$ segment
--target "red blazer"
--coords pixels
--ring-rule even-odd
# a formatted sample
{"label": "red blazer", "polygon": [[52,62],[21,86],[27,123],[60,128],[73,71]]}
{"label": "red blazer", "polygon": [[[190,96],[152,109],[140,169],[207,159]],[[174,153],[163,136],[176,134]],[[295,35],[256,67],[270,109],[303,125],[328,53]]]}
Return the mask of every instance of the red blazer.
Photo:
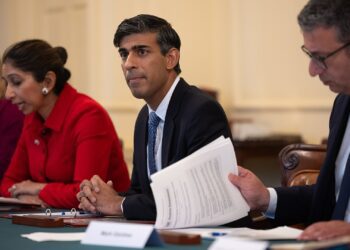
{"label": "red blazer", "polygon": [[36,112],[31,114],[26,117],[22,134],[10,165],[4,176],[1,188],[2,195],[9,196],[8,188],[14,184],[28,179],[34,181],[48,184],[39,192],[39,197],[51,207],[62,208],[70,208],[79,206],[75,195],[79,190],[79,185],[83,179],[90,179],[95,173],[105,180],[112,180],[117,191],[126,191],[130,184],[129,174],[124,160],[120,143],[112,122],[106,111],[94,100],[78,92],[67,83],[59,96],[53,109],[45,122]]}

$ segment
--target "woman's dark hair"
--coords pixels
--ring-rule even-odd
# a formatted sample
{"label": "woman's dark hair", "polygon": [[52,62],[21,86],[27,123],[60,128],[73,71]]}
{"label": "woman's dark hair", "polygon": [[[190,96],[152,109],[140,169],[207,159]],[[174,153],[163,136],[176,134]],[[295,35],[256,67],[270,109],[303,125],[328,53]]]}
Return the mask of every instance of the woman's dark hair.
{"label": "woman's dark hair", "polygon": [[62,47],[53,47],[45,41],[37,39],[31,39],[27,40],[21,41],[12,45],[6,49],[2,57],[2,63],[9,63],[14,67],[19,69],[23,71],[32,73],[36,81],[41,82],[43,81],[48,71],[53,71],[56,75],[56,83],[53,92],[57,95],[61,92],[65,84],[71,76],[70,71],[64,67],[68,56],[66,50]]}
{"label": "woman's dark hair", "polygon": [[[134,17],[122,21],[118,27],[114,36],[114,42],[115,47],[119,47],[122,39],[126,36],[133,34],[149,32],[157,33],[157,42],[160,47],[162,55],[164,55],[172,48],[177,48],[180,52],[181,41],[177,33],[167,21],[161,18],[151,15],[141,14]],[[181,69],[179,63],[173,68],[177,74],[181,73]]]}

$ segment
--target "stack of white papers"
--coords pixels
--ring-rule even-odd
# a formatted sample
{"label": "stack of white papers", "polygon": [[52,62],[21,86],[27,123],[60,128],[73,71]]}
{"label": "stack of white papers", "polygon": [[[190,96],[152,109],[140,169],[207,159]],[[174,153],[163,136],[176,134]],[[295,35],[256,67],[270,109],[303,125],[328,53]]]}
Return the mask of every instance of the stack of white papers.
{"label": "stack of white papers", "polygon": [[249,207],[237,188],[228,181],[228,173],[238,174],[238,170],[233,146],[231,140],[221,137],[216,140],[183,159],[151,176],[152,181],[151,185],[156,203],[157,215],[155,227],[159,229],[174,228],[179,228],[205,226],[215,226],[230,222],[241,218],[248,215]]}

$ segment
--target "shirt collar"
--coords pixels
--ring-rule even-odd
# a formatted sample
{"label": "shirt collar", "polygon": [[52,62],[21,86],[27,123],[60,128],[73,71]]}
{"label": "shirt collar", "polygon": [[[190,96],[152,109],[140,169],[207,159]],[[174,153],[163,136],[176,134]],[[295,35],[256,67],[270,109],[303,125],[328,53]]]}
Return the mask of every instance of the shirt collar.
{"label": "shirt collar", "polygon": [[152,108],[148,105],[147,104],[149,113],[151,112],[155,112],[160,119],[164,122],[168,106],[173,93],[180,79],[180,78],[178,75],[174,81],[174,82],[164,98],[163,99],[157,108],[156,111],[152,110]]}

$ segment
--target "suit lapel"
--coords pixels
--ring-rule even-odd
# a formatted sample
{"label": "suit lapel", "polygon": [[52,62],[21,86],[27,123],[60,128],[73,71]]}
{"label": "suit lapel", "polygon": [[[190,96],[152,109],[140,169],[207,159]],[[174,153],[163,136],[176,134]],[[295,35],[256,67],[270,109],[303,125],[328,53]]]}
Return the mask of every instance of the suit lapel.
{"label": "suit lapel", "polygon": [[147,106],[143,106],[145,107],[141,110],[140,115],[137,122],[136,123],[135,132],[135,136],[134,141],[135,139],[134,157],[136,154],[138,159],[134,159],[134,162],[139,161],[139,163],[138,164],[134,164],[134,166],[140,166],[139,172],[141,176],[139,177],[142,179],[147,179],[148,181],[147,162],[147,140],[148,132],[147,134],[148,124],[148,110]]}
{"label": "suit lapel", "polygon": [[345,96],[341,103],[334,108],[334,117],[331,119],[334,119],[329,135],[327,149],[328,147],[328,154],[325,160],[326,164],[325,169],[328,171],[323,171],[328,177],[332,175],[334,181],[335,162],[339,152],[343,139],[349,116],[350,100],[349,96]]}
{"label": "suit lapel", "polygon": [[175,119],[177,115],[179,110],[180,110],[181,100],[189,85],[181,78],[177,85],[170,100],[167,110],[164,127],[163,133],[162,148],[162,168],[166,167],[169,163],[169,155],[175,124]]}
{"label": "suit lapel", "polygon": [[335,106],[333,108],[330,131],[327,146],[327,155],[324,163],[321,170],[317,183],[314,199],[312,211],[312,218],[309,219],[311,223],[316,221],[323,220],[329,220],[334,208],[335,202],[335,163],[343,138],[347,124],[348,118],[349,118],[350,100],[349,96],[344,96],[342,100]]}

